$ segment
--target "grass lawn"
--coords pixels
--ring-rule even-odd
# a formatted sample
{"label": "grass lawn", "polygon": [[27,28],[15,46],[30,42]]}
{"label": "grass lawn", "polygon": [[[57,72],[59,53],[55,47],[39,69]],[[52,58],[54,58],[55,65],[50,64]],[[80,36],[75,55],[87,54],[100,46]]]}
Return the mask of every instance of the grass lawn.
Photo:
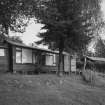
{"label": "grass lawn", "polygon": [[86,84],[81,78],[80,76],[76,76],[74,75],[68,76],[58,77],[55,75],[46,74],[34,75],[28,75],[10,74],[0,74],[0,105],[105,105],[105,85],[104,83],[105,77],[101,76],[99,77],[102,78],[103,78],[103,82],[96,81],[97,83],[97,84],[93,86],[93,85]]}

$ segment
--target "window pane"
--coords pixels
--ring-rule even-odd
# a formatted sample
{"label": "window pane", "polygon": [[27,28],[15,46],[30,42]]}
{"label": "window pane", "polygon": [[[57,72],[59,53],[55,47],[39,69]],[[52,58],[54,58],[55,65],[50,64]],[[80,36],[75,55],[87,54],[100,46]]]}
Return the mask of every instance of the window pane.
{"label": "window pane", "polygon": [[53,65],[53,56],[50,55],[46,55],[46,65],[50,65],[49,66]]}
{"label": "window pane", "polygon": [[22,49],[22,63],[32,63],[32,50],[28,49]]}
{"label": "window pane", "polygon": [[33,55],[33,62],[34,64],[38,63],[38,54],[37,56],[34,52]]}
{"label": "window pane", "polygon": [[17,50],[16,55],[16,63],[21,63],[21,52],[18,52]]}
{"label": "window pane", "polygon": [[5,52],[3,48],[0,48],[0,56],[5,56]]}
{"label": "window pane", "polygon": [[34,52],[33,54],[33,62],[35,65],[36,61],[36,57]]}
{"label": "window pane", "polygon": [[56,66],[56,54],[53,54],[53,66]]}
{"label": "window pane", "polygon": [[16,46],[16,50],[21,50],[21,48],[17,47]]}
{"label": "window pane", "polygon": [[44,55],[42,55],[41,64],[44,65],[45,65],[46,56]]}

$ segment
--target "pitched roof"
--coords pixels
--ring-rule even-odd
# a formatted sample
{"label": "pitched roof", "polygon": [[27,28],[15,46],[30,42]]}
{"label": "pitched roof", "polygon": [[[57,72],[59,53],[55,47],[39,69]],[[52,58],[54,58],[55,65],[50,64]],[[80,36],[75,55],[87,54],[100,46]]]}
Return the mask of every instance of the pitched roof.
{"label": "pitched roof", "polygon": [[105,62],[105,58],[95,57],[90,57],[86,56],[86,58],[92,61],[94,61]]}
{"label": "pitched roof", "polygon": [[33,49],[35,49],[48,52],[57,53],[59,53],[57,51],[53,51],[49,49],[40,48],[35,46],[29,46],[23,43],[19,43],[14,41],[8,40],[6,40],[7,42],[13,45],[26,48]]}
{"label": "pitched roof", "polygon": [[[17,47],[22,47],[32,49],[36,49],[37,50],[49,52],[57,54],[59,53],[59,51],[55,51],[48,49],[41,48],[34,46],[30,46],[23,43],[20,43],[12,40],[8,37],[3,35],[0,35],[0,38],[2,38],[8,43],[12,45],[19,46]],[[69,53],[65,52],[62,53],[65,55],[69,55]]]}

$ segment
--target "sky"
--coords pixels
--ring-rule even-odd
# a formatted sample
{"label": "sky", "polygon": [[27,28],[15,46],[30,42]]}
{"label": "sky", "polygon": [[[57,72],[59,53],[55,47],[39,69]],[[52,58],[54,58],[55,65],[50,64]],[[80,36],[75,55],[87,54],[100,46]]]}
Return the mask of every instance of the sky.
{"label": "sky", "polygon": [[[26,31],[23,33],[18,33],[10,31],[9,34],[11,36],[18,36],[23,40],[23,44],[24,43],[27,45],[32,45],[32,43],[33,43],[40,40],[40,39],[42,39],[37,36],[39,32],[45,32],[43,31],[45,30],[42,31],[41,28],[43,25],[38,23],[36,24],[34,20],[33,19],[28,23],[30,24],[26,27]],[[38,47],[48,49],[48,46],[47,46],[40,44],[42,45],[38,45]],[[36,46],[37,46],[37,45],[36,44]]]}
{"label": "sky", "polygon": [[10,31],[9,35],[10,33],[10,36],[20,36],[20,37],[23,41],[25,44],[29,44],[35,41],[41,40],[39,39],[41,38],[37,37],[37,35],[41,30],[42,25],[37,23],[36,25],[35,23],[32,19],[31,21],[27,27],[26,26],[26,31],[23,33],[18,33]]}
{"label": "sky", "polygon": [[[96,42],[96,40],[95,40],[91,42],[88,49],[90,51],[93,53],[95,53],[95,47],[94,49]],[[105,21],[105,0],[102,0],[101,6],[101,10],[103,14],[103,18]],[[102,30],[102,32],[100,34],[101,39],[105,40],[105,30]]]}
{"label": "sky", "polygon": [[101,4],[101,9],[104,15],[104,19],[105,17],[105,0],[103,0],[103,2]]}
{"label": "sky", "polygon": [[[28,45],[29,44],[35,42],[33,41],[37,41],[41,39],[38,37],[37,36],[37,35],[41,30],[42,25],[40,24],[36,24],[32,19],[31,21],[27,28],[26,27],[26,32],[22,33],[23,34],[19,33],[14,33],[10,31],[10,35],[12,36],[16,36],[14,35],[19,36],[20,36],[24,43]],[[105,0],[103,0],[102,4],[101,5],[101,9],[104,15],[103,19],[104,18],[105,20]],[[105,39],[105,35],[101,35],[102,38]],[[41,47],[43,47],[42,44]]]}

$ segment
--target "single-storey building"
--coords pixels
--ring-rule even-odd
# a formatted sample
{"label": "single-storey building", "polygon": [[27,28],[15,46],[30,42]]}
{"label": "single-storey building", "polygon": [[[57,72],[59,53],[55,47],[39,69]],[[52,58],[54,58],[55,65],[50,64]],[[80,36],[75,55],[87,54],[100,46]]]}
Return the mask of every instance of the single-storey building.
{"label": "single-storey building", "polygon": [[[19,43],[15,41],[13,41],[10,39],[6,37],[0,36],[0,72],[4,72],[8,71],[13,72],[21,72],[19,71],[23,72],[36,71],[34,70],[38,68],[39,66],[41,70],[42,69],[47,72],[53,71],[57,71],[58,67],[58,53],[57,51],[53,51],[48,49],[37,48],[39,47],[28,46],[22,43]],[[64,72],[68,72],[71,71],[71,68],[76,69],[76,64],[73,64],[72,61],[75,62],[75,58],[74,60],[73,57],[71,57],[69,53],[64,52],[63,55],[63,70]]]}
{"label": "single-storey building", "polygon": [[105,74],[105,58],[99,57],[94,57],[84,56],[85,60],[85,64],[84,62],[85,66],[85,68],[91,69],[95,69],[93,70],[100,72],[104,72]]}

